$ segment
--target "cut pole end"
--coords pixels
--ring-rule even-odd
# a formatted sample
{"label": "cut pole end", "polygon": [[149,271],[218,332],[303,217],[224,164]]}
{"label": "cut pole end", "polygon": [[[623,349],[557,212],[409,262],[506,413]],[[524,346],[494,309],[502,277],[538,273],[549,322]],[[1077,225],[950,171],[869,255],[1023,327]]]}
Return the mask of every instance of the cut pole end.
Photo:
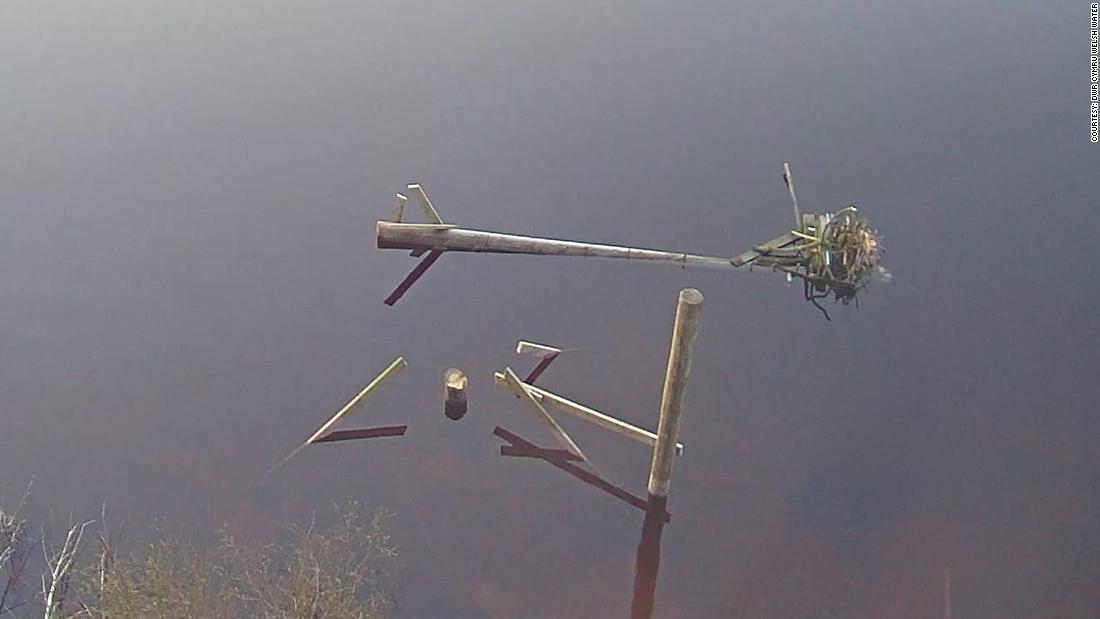
{"label": "cut pole end", "polygon": [[694,288],[685,288],[680,291],[679,296],[679,301],[684,304],[696,306],[701,305],[704,300],[703,294],[698,290]]}

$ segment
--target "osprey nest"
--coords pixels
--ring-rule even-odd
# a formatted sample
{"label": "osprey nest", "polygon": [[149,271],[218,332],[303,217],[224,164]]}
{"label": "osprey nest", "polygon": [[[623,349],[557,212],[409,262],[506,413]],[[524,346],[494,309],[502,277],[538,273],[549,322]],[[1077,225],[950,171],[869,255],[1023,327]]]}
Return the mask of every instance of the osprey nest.
{"label": "osprey nest", "polygon": [[816,305],[816,300],[833,295],[835,300],[846,304],[857,299],[857,293],[865,287],[872,277],[885,275],[886,271],[880,264],[882,246],[877,232],[869,227],[867,219],[859,216],[856,207],[849,206],[832,215],[807,215],[802,231],[791,232],[803,242],[796,246],[782,248],[788,251],[794,250],[799,256],[801,264],[793,268],[782,268],[787,272],[805,279],[806,297]]}

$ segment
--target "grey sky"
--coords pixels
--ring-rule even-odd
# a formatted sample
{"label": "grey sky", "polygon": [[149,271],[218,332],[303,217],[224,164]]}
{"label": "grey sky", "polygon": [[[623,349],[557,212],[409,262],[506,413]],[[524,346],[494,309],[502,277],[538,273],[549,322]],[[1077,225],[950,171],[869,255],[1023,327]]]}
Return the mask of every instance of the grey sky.
{"label": "grey sky", "polygon": [[[406,600],[410,616],[492,617],[626,616],[640,515],[544,466],[498,458],[492,425],[548,439],[514,400],[490,384],[521,338],[587,350],[562,358],[543,379],[551,389],[654,427],[677,289],[696,286],[707,295],[682,437],[689,449],[676,468],[656,606],[661,617],[936,617],[942,568],[955,572],[957,617],[1079,617],[1100,614],[1100,466],[1095,373],[1100,148],[1088,143],[1088,3],[723,3],[92,2],[52,4],[8,1],[0,7],[0,483],[10,490],[37,474],[43,510],[92,510],[105,498],[125,517],[263,529],[277,518],[301,516],[346,492],[392,507],[408,570]],[[836,308],[830,324],[776,277],[560,258],[447,255],[392,309],[381,300],[415,263],[405,254],[374,249],[373,226],[407,182],[422,181],[444,218],[470,227],[727,255],[782,232],[791,218],[779,171],[790,160],[804,211],[831,211],[854,202],[883,233],[895,283],[868,291],[860,308]],[[311,449],[273,481],[262,474],[399,353],[411,363],[357,421],[411,424],[405,439]],[[574,424],[569,427],[607,473],[640,492],[647,455],[634,444]],[[452,365],[470,374],[470,414],[457,425],[441,415],[441,372]]]}

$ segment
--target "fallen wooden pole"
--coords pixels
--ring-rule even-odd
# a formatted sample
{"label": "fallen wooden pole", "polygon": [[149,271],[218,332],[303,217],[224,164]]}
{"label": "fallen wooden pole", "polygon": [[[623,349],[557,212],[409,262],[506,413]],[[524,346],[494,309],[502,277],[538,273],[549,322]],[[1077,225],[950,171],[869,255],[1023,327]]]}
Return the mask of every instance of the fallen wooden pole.
{"label": "fallen wooden pole", "polygon": [[408,275],[385,301],[392,306],[443,252],[495,253],[610,258],[708,268],[733,269],[758,266],[784,273],[789,281],[796,276],[802,280],[804,296],[829,318],[828,313],[816,300],[831,294],[846,305],[853,300],[871,278],[889,278],[889,273],[880,265],[879,237],[863,217],[855,217],[856,208],[850,205],[834,213],[802,214],[799,210],[789,164],[785,163],[783,177],[791,199],[797,228],[733,257],[716,256],[513,234],[463,228],[443,222],[420,184],[409,185],[408,189],[420,203],[427,223],[404,222],[405,197],[398,193],[392,221],[380,220],[376,225],[377,248],[410,250],[412,257],[432,253]]}
{"label": "fallen wooden pole", "polygon": [[572,256],[581,257],[595,257],[670,263],[684,267],[735,268],[730,258],[611,245],[517,235],[461,228],[448,225],[402,223],[378,220],[376,229],[378,249],[426,250],[464,252]]}
{"label": "fallen wooden pole", "polygon": [[675,448],[683,412],[683,400],[690,371],[694,345],[696,340],[703,296],[697,289],[685,288],[679,294],[668,363],[660,408],[660,417],[648,485],[650,499],[667,497],[670,487]]}

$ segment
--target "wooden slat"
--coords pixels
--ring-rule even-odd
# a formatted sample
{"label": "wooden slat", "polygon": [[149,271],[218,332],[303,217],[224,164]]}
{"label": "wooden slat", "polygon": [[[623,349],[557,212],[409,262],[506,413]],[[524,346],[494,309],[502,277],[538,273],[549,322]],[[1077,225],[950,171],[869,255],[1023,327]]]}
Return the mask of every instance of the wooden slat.
{"label": "wooden slat", "polygon": [[739,267],[755,260],[771,251],[779,250],[784,246],[798,240],[794,235],[789,232],[776,238],[756,246],[751,250],[745,252],[732,259],[733,266]]}
{"label": "wooden slat", "polygon": [[[536,399],[543,403],[581,419],[617,433],[651,447],[655,446],[657,437],[654,433],[571,400],[525,381],[527,388]],[[507,386],[503,372],[495,372],[494,377],[497,384]],[[676,452],[678,456],[683,454],[684,447],[682,443],[676,443]]]}
{"label": "wooden slat", "polygon": [[578,455],[585,461],[589,460],[577,444],[546,410],[542,405],[531,393],[526,385],[518,377],[510,367],[506,367],[504,372],[506,383],[512,390],[526,404],[533,414],[545,424],[562,447]]}
{"label": "wooden slat", "polygon": [[422,186],[418,184],[411,184],[407,186],[408,191],[416,197],[421,206],[427,221],[432,224],[443,224],[442,220],[435,209]]}

